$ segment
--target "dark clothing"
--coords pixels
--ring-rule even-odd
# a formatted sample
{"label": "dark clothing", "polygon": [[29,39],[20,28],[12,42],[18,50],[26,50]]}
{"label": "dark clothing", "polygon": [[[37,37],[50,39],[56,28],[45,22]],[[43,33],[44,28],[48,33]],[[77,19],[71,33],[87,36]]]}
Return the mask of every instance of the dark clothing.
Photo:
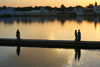
{"label": "dark clothing", "polygon": [[20,32],[18,30],[16,33],[17,40],[20,40]]}
{"label": "dark clothing", "polygon": [[81,32],[78,32],[78,41],[82,40],[81,39]]}
{"label": "dark clothing", "polygon": [[77,41],[78,37],[77,39],[78,34],[77,36],[77,31],[75,31],[75,41]]}
{"label": "dark clothing", "polygon": [[77,32],[75,32],[75,38],[77,41]]}

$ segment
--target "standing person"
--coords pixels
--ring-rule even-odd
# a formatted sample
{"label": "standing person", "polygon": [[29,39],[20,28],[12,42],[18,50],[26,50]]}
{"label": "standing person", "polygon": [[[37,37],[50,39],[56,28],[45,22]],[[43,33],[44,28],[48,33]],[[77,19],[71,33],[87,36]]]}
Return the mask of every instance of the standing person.
{"label": "standing person", "polygon": [[77,30],[75,30],[75,41],[77,41]]}
{"label": "standing person", "polygon": [[20,34],[19,29],[17,29],[16,34],[17,40],[20,40]]}
{"label": "standing person", "polygon": [[79,43],[81,39],[81,33],[79,29],[78,31],[78,39]]}

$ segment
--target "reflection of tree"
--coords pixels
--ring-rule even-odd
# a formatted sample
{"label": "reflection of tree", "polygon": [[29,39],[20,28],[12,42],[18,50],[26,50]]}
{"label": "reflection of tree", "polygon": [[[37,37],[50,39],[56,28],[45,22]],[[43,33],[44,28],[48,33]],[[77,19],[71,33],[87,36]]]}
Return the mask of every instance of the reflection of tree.
{"label": "reflection of tree", "polygon": [[15,20],[19,23],[21,21],[19,20]]}
{"label": "reflection of tree", "polygon": [[29,20],[29,24],[30,23],[33,21]]}
{"label": "reflection of tree", "polygon": [[75,60],[78,60],[79,62],[81,55],[81,50],[79,49],[75,49]]}
{"label": "reflection of tree", "polygon": [[61,22],[63,26],[63,24],[64,24],[66,20],[72,20],[77,21],[77,23],[83,22],[81,21],[84,20],[88,21],[88,23],[94,22],[96,28],[98,22],[99,24],[100,22],[100,18],[99,20],[100,17],[90,16],[81,17],[83,16],[77,16],[76,18],[68,17],[57,16],[53,17],[18,17],[4,18],[0,18],[0,22],[3,21],[4,21],[5,24],[10,24],[10,25],[14,23],[15,20],[18,24],[20,23],[24,23],[24,24],[38,22],[39,23],[50,22],[48,21],[53,22],[56,20]]}
{"label": "reflection of tree", "polygon": [[57,20],[59,20],[62,24],[63,25],[64,24],[66,20],[69,20],[67,18],[63,17],[58,17]]}
{"label": "reflection of tree", "polygon": [[95,18],[95,16],[86,16],[85,15],[84,20],[87,20],[89,22],[93,22]]}
{"label": "reflection of tree", "polygon": [[64,24],[65,20],[66,19],[61,19],[62,26]]}
{"label": "reflection of tree", "polygon": [[95,20],[94,20],[95,27],[95,29],[97,25],[97,21]]}
{"label": "reflection of tree", "polygon": [[80,22],[78,23],[82,22],[83,18],[83,16],[77,16],[76,18],[77,22]]}
{"label": "reflection of tree", "polygon": [[100,17],[96,17],[94,20],[95,28],[96,28],[98,22],[100,22]]}

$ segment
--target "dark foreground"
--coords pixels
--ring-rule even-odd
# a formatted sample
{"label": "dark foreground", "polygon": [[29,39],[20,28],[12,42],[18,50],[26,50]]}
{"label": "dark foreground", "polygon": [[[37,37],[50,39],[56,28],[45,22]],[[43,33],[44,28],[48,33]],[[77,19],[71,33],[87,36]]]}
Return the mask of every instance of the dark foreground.
{"label": "dark foreground", "polygon": [[88,49],[100,49],[100,42],[96,41],[83,41],[79,42],[64,40],[31,40],[27,39],[29,40],[25,39],[20,40],[12,39],[0,39],[0,46],[14,46],[27,47],[42,47],[55,48],[75,48]]}

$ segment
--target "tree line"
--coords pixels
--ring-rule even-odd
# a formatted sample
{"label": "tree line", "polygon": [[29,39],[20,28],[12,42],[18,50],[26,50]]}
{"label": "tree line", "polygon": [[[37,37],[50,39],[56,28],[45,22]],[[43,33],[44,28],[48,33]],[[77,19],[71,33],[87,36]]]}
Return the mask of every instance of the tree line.
{"label": "tree line", "polygon": [[[14,7],[14,11],[27,11],[36,10],[40,10],[41,8],[41,7],[45,8],[44,9],[51,11],[51,10],[55,10],[56,8],[56,11],[71,11],[74,9],[72,8],[83,8],[81,9],[86,8],[84,7],[83,7],[80,5],[74,6],[76,7],[69,6],[71,7],[67,7],[62,4],[59,8],[57,7],[45,6],[44,7],[42,6],[38,6],[32,7],[33,6],[25,7]],[[89,5],[85,7],[88,8],[93,8],[94,5],[93,4],[89,4]],[[1,7],[0,8],[1,9],[5,9],[7,7],[5,6]],[[67,9],[68,10],[66,10],[66,9]]]}

